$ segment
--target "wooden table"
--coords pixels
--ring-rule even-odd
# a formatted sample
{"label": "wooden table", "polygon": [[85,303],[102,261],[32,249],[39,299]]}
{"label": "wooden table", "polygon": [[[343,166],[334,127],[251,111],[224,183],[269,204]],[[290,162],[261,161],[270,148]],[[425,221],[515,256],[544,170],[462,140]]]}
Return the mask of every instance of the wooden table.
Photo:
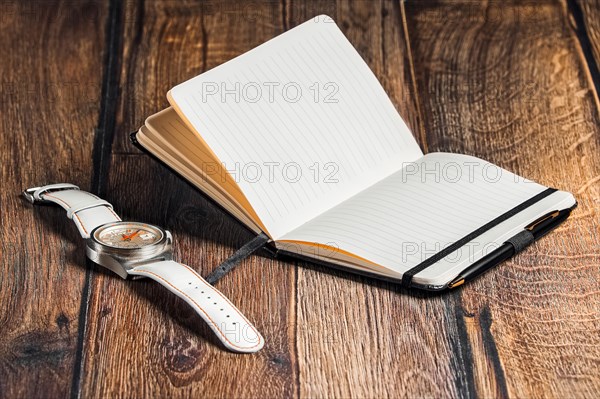
{"label": "wooden table", "polygon": [[[1,117],[0,266],[0,397],[362,397],[589,397],[600,391],[600,102],[600,0],[527,1],[290,1],[216,2],[142,1],[60,1],[0,2]],[[59,208],[27,206],[18,195],[24,187],[66,180],[107,198],[124,218],[151,222],[172,230],[176,240],[175,256],[205,275],[251,237],[230,218],[182,181],[128,143],[128,135],[149,115],[167,106],[166,92],[172,86],[228,60],[322,12],[332,16],[378,76],[425,151],[459,152],[485,158],[523,176],[575,193],[580,205],[566,225],[522,254],[462,289],[441,295],[426,295],[389,284],[296,262],[275,261],[261,255],[251,257],[216,285],[258,325],[269,343],[259,354],[241,356],[224,351],[184,303],[153,282],[121,280],[86,261],[81,239]]]}

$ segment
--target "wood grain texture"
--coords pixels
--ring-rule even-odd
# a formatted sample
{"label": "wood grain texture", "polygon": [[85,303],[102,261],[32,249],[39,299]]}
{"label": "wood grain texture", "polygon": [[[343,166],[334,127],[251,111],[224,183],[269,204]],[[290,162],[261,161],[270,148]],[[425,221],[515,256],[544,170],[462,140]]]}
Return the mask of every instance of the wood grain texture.
{"label": "wood grain texture", "polygon": [[591,45],[591,49],[596,62],[596,66],[600,65],[600,0],[575,0],[576,5],[580,8],[583,18],[583,22],[585,26],[585,33]]}
{"label": "wood grain texture", "polygon": [[106,10],[102,2],[55,2],[5,2],[0,5],[0,74],[1,78],[0,123],[0,265],[0,397],[67,397],[71,391],[79,326],[78,322],[86,268],[85,256],[81,238],[62,210],[49,207],[32,207],[19,197],[23,188],[55,182],[68,181],[89,189],[92,172],[91,152],[98,115],[102,76],[102,59]]}
{"label": "wood grain texture", "polygon": [[[83,369],[82,394],[87,396],[179,397],[290,397],[296,393],[297,370],[294,342],[295,271],[292,265],[254,255],[217,284],[217,288],[231,299],[268,339],[266,347],[255,355],[239,356],[224,350],[207,327],[185,303],[152,281],[123,281],[111,275],[99,273],[93,279]],[[128,133],[141,125],[146,117],[167,106],[166,93],[170,87],[234,57],[282,32],[279,3],[270,2],[254,3],[250,15],[242,13],[238,3],[129,2],[125,11],[123,54],[117,122],[107,195],[123,218],[151,222],[169,229],[174,235],[175,258],[206,275],[253,236],[230,217],[169,171],[128,143]]]}
{"label": "wood grain texture", "polygon": [[[592,75],[581,40],[589,40],[592,56],[598,61],[598,0],[480,1],[463,0],[377,1],[264,0],[245,2],[132,0],[123,3],[113,0],[109,6],[98,2],[7,2],[0,4],[1,113],[0,194],[0,397],[309,397],[593,397],[600,389],[600,226],[600,113]],[[169,228],[175,237],[175,257],[205,275],[253,236],[225,213],[161,165],[129,144],[128,133],[138,128],[148,116],[167,106],[166,93],[172,86],[224,62],[321,13],[332,16],[375,73],[424,150],[458,152],[482,157],[521,175],[576,194],[579,206],[567,223],[517,257],[462,288],[439,296],[405,290],[395,285],[299,262],[253,256],[216,284],[260,329],[268,344],[256,355],[236,355],[226,351],[185,303],[152,281],[125,281],[87,262],[89,278],[81,239],[58,208],[26,206],[16,195],[25,186],[65,180],[101,192],[125,219],[145,221]],[[580,7],[585,37],[573,19],[571,1]]]}
{"label": "wood grain texture", "polygon": [[479,156],[524,176],[574,193],[580,205],[569,221],[555,232],[510,261],[462,289],[457,310],[458,322],[464,324],[465,343],[473,369],[475,391],[478,396],[547,397],[589,397],[599,390],[600,342],[600,286],[597,276],[600,258],[598,221],[600,165],[599,114],[593,86],[576,36],[569,22],[564,5],[558,2],[501,4],[496,2],[407,2],[407,18],[419,91],[430,150],[457,152]]}

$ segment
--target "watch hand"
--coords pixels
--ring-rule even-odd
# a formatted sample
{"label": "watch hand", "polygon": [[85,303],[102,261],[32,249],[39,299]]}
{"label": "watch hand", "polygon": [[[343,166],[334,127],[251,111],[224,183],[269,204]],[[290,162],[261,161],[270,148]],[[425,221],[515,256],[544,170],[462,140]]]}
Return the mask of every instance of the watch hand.
{"label": "watch hand", "polygon": [[123,239],[125,240],[129,240],[134,237],[142,231],[140,230],[138,230],[133,233],[129,235],[123,235]]}

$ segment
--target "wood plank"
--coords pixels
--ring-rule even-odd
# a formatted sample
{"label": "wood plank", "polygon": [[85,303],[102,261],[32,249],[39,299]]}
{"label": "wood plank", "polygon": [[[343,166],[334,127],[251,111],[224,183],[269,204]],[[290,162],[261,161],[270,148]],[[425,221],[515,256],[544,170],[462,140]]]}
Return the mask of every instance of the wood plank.
{"label": "wood plank", "polygon": [[466,361],[472,364],[476,396],[549,397],[590,397],[600,389],[598,374],[600,362],[600,298],[598,237],[600,230],[597,213],[600,184],[600,118],[594,91],[577,38],[569,25],[565,7],[558,3],[441,2],[407,2],[406,12],[421,103],[430,151],[460,152],[481,157],[517,173],[545,184],[573,192],[580,205],[565,225],[509,262],[460,290],[459,323],[463,324],[468,357]]}
{"label": "wood plank", "polygon": [[[572,0],[581,11],[586,34],[591,46],[591,50],[595,61],[595,69],[600,65],[600,0]],[[600,80],[600,75],[595,78]],[[600,84],[600,81],[595,84]]]}
{"label": "wood plank", "polygon": [[31,207],[19,198],[20,191],[26,187],[65,181],[89,189],[92,172],[92,149],[102,83],[102,58],[107,10],[103,2],[72,2],[53,1],[49,2],[6,2],[1,5],[0,30],[0,69],[2,98],[0,105],[2,119],[0,126],[0,180],[2,184],[0,192],[0,355],[0,397],[66,397],[70,394],[77,355],[80,307],[86,272],[86,261],[82,239],[63,211],[54,207]]}
{"label": "wood plank", "polygon": [[[217,284],[217,288],[227,295],[258,328],[268,340],[264,349],[256,355],[237,355],[225,351],[213,335],[187,305],[162,287],[151,281],[123,281],[112,275],[98,274],[94,277],[85,352],[82,396],[225,397],[265,397],[294,396],[296,392],[297,371],[294,341],[295,269],[289,264],[253,256]],[[231,218],[182,181],[146,155],[141,154],[128,143],[127,134],[141,125],[146,117],[166,106],[166,92],[172,86],[248,50],[283,31],[280,5],[274,2],[253,3],[252,12],[265,17],[259,18],[243,13],[235,2],[223,3],[129,2],[126,9],[121,92],[107,197],[124,218],[154,223],[172,230],[175,240],[175,258],[189,265],[205,275],[252,237]]]}
{"label": "wood plank", "polygon": [[[455,344],[461,337],[456,325],[453,296],[430,296],[420,293],[407,293],[396,285],[336,272],[302,263],[298,271],[298,306],[297,339],[300,375],[300,395],[306,397],[456,397],[469,392],[468,376],[462,365],[460,346]],[[374,1],[370,2],[338,2],[335,10],[327,11],[335,20],[380,80],[401,114],[409,122],[419,143],[425,148],[411,73],[409,53],[405,39],[400,6],[397,2]],[[302,22],[311,15],[290,14],[291,25]]]}

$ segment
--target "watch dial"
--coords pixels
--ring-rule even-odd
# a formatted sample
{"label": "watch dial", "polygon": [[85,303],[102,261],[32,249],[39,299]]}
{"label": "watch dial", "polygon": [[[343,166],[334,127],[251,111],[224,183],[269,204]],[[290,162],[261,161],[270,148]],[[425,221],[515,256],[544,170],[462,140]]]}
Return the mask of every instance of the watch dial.
{"label": "watch dial", "polygon": [[129,222],[121,222],[109,225],[94,232],[94,238],[100,243],[104,245],[116,248],[133,249],[137,249],[152,245],[160,241],[163,237],[162,231],[156,227],[141,223]]}

